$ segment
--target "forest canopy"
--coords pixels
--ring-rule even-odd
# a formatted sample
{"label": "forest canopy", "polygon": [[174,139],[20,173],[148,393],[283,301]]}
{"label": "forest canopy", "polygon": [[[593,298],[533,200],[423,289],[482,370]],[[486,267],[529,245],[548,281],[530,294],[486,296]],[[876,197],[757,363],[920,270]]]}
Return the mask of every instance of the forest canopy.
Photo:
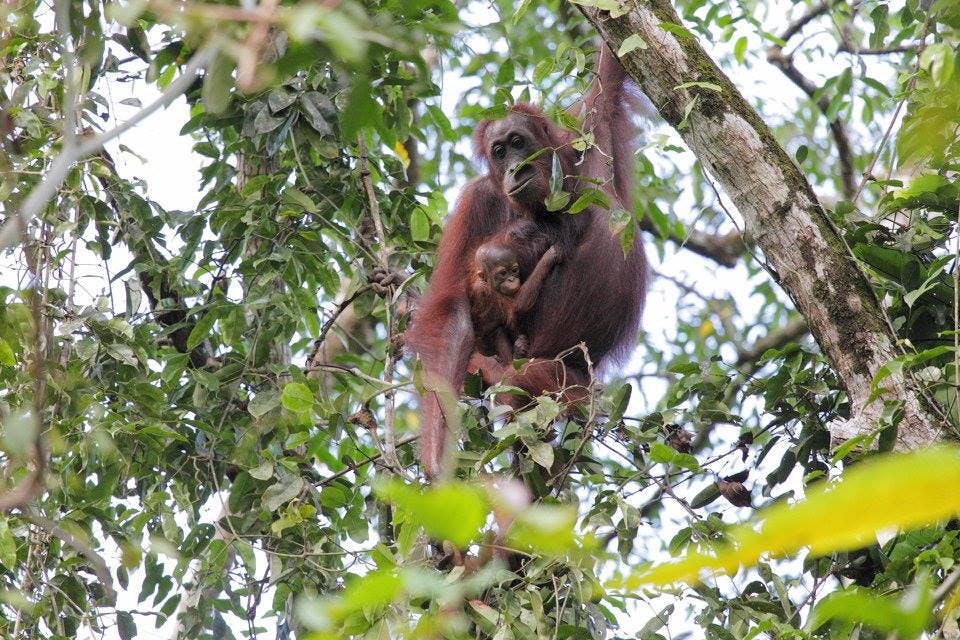
{"label": "forest canopy", "polygon": [[[960,497],[958,374],[960,370],[960,5],[952,0],[581,0],[185,1],[11,0],[0,12],[0,638],[711,638],[955,638],[960,636]],[[431,279],[446,219],[467,181],[485,172],[469,141],[479,122],[502,117],[519,101],[535,104],[585,152],[599,144],[569,110],[595,82],[600,49],[619,58],[640,99],[632,207],[612,208],[598,188],[569,193],[555,183],[545,205],[561,217],[600,207],[625,253],[641,244],[651,267],[641,335],[622,364],[590,370],[590,396],[575,416],[547,395],[514,412],[496,400],[512,390],[468,376],[447,422],[458,443],[443,481],[427,482],[417,454],[425,371],[402,343],[411,315]]]}

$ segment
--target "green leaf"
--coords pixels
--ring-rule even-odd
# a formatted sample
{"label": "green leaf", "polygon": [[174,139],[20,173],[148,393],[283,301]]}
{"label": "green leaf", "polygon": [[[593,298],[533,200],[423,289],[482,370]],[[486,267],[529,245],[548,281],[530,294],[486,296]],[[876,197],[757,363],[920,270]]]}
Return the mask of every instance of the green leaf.
{"label": "green leaf", "polygon": [[0,336],[0,365],[9,366],[11,367],[16,366],[16,358],[13,350],[9,344]]}
{"label": "green leaf", "polygon": [[617,57],[621,57],[637,49],[646,49],[648,45],[639,34],[633,34],[625,38],[618,50]]}
{"label": "green leaf", "polygon": [[397,481],[392,481],[375,485],[375,492],[381,500],[392,504],[406,512],[411,522],[427,531],[434,538],[440,540],[448,540],[460,548],[464,548],[476,539],[489,511],[484,494],[475,486],[458,482],[450,482],[421,491],[416,488]]}
{"label": "green leaf", "polygon": [[674,449],[663,443],[659,442],[653,442],[650,446],[650,459],[654,462],[664,464],[672,463],[677,453]]}
{"label": "green leaf", "polygon": [[268,487],[264,492],[261,498],[262,503],[265,508],[272,512],[277,511],[280,507],[294,499],[299,495],[305,485],[304,480],[298,476],[289,476],[289,477]]}
{"label": "green leaf", "polygon": [[622,251],[624,256],[628,256],[634,247],[637,230],[637,225],[633,224],[626,224],[619,232],[619,238]]}
{"label": "green leaf", "polygon": [[806,145],[800,145],[797,149],[795,153],[795,157],[798,164],[802,164],[807,157],[809,150]]}
{"label": "green leaf", "polygon": [[748,40],[746,36],[741,36],[736,42],[734,46],[734,55],[739,64],[744,64],[746,51],[748,46]]}
{"label": "green leaf", "polygon": [[208,336],[213,325],[217,319],[217,315],[211,311],[208,311],[199,318],[188,336],[186,345],[188,349],[192,350],[202,343]]}
{"label": "green leaf", "polygon": [[696,87],[720,93],[722,93],[722,88],[718,85],[714,83],[698,81],[681,83],[674,88],[678,90],[692,87]]}
{"label": "green leaf", "polygon": [[205,73],[201,90],[201,98],[205,108],[209,112],[215,114],[223,112],[229,105],[232,99],[231,90],[233,86],[233,72],[235,63],[233,59],[222,53],[218,53],[211,62]]}
{"label": "green leaf", "polygon": [[508,543],[521,548],[529,548],[545,554],[560,554],[568,552],[575,547],[574,527],[576,522],[576,510],[568,506],[538,504],[524,510],[517,518],[508,533]]}
{"label": "green leaf", "polygon": [[659,25],[662,29],[682,38],[695,38],[695,36],[686,28],[678,24],[667,22],[661,22]]}
{"label": "green leaf", "polygon": [[607,11],[616,11],[621,9],[617,0],[571,0],[573,3],[588,7],[593,7]]}
{"label": "green leaf", "polygon": [[247,409],[251,415],[257,418],[261,417],[280,405],[280,398],[277,392],[274,388],[268,388],[259,391],[255,397],[248,402]]}
{"label": "green leaf", "polygon": [[11,573],[16,573],[17,569],[17,548],[16,541],[9,527],[9,520],[5,517],[0,517],[0,564],[4,567]]}
{"label": "green leaf", "polygon": [[536,84],[540,84],[554,69],[555,63],[552,58],[544,58],[538,62],[534,69],[533,76],[533,82]]}
{"label": "green leaf", "polygon": [[637,638],[647,638],[665,626],[669,620],[670,615],[673,613],[675,606],[672,604],[668,604],[655,616],[646,623],[636,635]]}
{"label": "green leaf", "polygon": [[885,40],[890,32],[889,7],[885,4],[880,4],[873,9],[870,15],[872,19],[874,29],[869,38],[869,43],[871,48],[882,48]]}
{"label": "green leaf", "polygon": [[258,480],[265,481],[271,479],[274,474],[274,463],[268,460],[256,467],[249,469],[248,472],[250,476]]}
{"label": "green leaf", "polygon": [[720,497],[720,493],[719,488],[716,482],[711,482],[692,499],[690,501],[691,508],[696,509],[702,508],[710,504]]}
{"label": "green leaf", "polygon": [[545,198],[544,203],[545,206],[548,211],[553,212],[562,210],[568,203],[571,197],[569,193],[561,191],[556,191],[551,193]]}
{"label": "green leaf", "polygon": [[842,591],[831,593],[819,603],[813,611],[810,627],[814,631],[831,619],[865,624],[884,633],[892,633],[904,638],[916,638],[926,629],[931,619],[934,608],[932,604],[932,590],[926,577],[922,575],[917,583],[898,596],[879,596],[869,589],[854,586]]}
{"label": "green leaf", "polygon": [[359,76],[354,78],[354,84],[350,92],[346,105],[340,113],[340,125],[343,138],[347,140],[353,140],[362,129],[375,126],[381,121],[380,105],[374,100],[368,80]]}
{"label": "green leaf", "polygon": [[316,213],[318,210],[317,206],[309,196],[294,187],[287,187],[284,191],[284,200],[299,206],[310,213]]}
{"label": "green leaf", "polygon": [[425,241],[430,239],[430,222],[428,216],[422,209],[418,207],[413,210],[410,221],[411,238],[415,241]]}
{"label": "green leaf", "polygon": [[921,67],[928,71],[935,84],[942,87],[946,86],[953,75],[955,66],[956,52],[954,48],[943,42],[932,43],[926,47],[921,55],[920,60]]}
{"label": "green leaf", "polygon": [[306,413],[312,410],[314,399],[314,394],[305,384],[297,382],[290,382],[285,385],[281,397],[283,407],[290,411],[297,413]]}
{"label": "green leaf", "polygon": [[276,87],[270,91],[267,97],[267,104],[272,113],[276,113],[285,109],[295,102],[298,96],[295,92],[289,91],[283,87]]}
{"label": "green leaf", "polygon": [[545,469],[549,469],[553,466],[554,458],[554,451],[552,445],[546,442],[524,439],[523,442],[527,446],[531,459],[537,464]]}
{"label": "green leaf", "polygon": [[516,24],[519,20],[526,12],[530,5],[533,0],[521,0],[511,19],[511,24]]}
{"label": "green leaf", "polygon": [[131,640],[137,637],[138,631],[136,623],[133,617],[129,612],[123,611],[116,611],[117,632],[121,640]]}
{"label": "green leaf", "polygon": [[611,426],[619,423],[623,416],[629,403],[632,392],[632,385],[626,381],[618,389],[614,395],[612,401],[612,407],[608,418],[608,422]]}
{"label": "green leaf", "polygon": [[581,212],[593,203],[605,209],[609,209],[610,204],[606,194],[597,189],[584,189],[574,203],[568,209],[568,214],[576,214]]}
{"label": "green leaf", "polygon": [[299,102],[301,109],[301,113],[305,115],[310,126],[316,131],[323,136],[331,134],[332,130],[329,121],[333,120],[335,116],[335,109],[329,98],[316,91],[309,91],[300,96]]}
{"label": "green leaf", "polygon": [[260,135],[268,133],[273,131],[279,127],[284,123],[285,119],[272,116],[268,108],[262,108],[256,115],[253,122],[253,127],[255,134]]}

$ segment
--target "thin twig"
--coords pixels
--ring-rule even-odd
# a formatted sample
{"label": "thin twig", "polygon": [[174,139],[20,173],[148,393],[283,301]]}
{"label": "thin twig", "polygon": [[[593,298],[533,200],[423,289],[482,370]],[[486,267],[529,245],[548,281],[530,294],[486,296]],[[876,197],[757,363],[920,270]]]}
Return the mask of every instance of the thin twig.
{"label": "thin twig", "polygon": [[18,215],[9,218],[0,229],[0,248],[10,246],[21,228],[25,226],[40,213],[43,208],[57,192],[75,163],[98,151],[109,141],[121,135],[161,108],[166,106],[190,88],[198,74],[212,59],[217,49],[217,44],[211,44],[202,49],[192,57],[180,77],[170,83],[158,99],[140,111],[128,120],[107,131],[94,136],[80,139],[73,144],[65,146],[54,160],[50,169],[22,203]]}
{"label": "thin twig", "polygon": [[[367,155],[367,148],[362,134],[358,134],[358,143],[360,176],[369,202],[370,212],[378,237],[377,255],[382,269],[389,271],[389,257],[386,246],[386,235],[380,212],[379,205],[374,188]],[[403,469],[399,462],[396,451],[397,444],[395,426],[396,409],[395,404],[395,393],[391,389],[384,397],[384,458],[386,465],[398,475],[404,475]],[[387,331],[386,360],[384,366],[383,381],[389,389],[392,385],[396,354],[393,344],[395,328],[395,320],[390,301],[392,297],[389,293],[384,298],[387,317]]]}
{"label": "thin twig", "polygon": [[115,606],[117,595],[111,574],[105,561],[94,548],[50,519],[43,516],[31,509],[20,516],[25,520],[41,528],[50,535],[59,539],[65,544],[84,556],[104,588],[108,606]]}
{"label": "thin twig", "polygon": [[[685,249],[703,257],[708,258],[725,267],[731,268],[737,265],[745,250],[745,246],[743,238],[739,231],[733,231],[723,234],[710,234],[695,229],[686,231],[684,235],[677,234],[671,229],[665,239],[670,241]],[[660,231],[649,218],[645,217],[640,223],[641,229],[660,237]]]}
{"label": "thin twig", "polygon": [[[379,452],[369,456],[362,460],[351,463],[344,469],[324,479],[315,486],[319,487],[327,486],[335,480],[353,471],[355,471],[365,465],[380,459],[383,456]],[[397,448],[402,447],[419,439],[420,433],[404,437],[395,443]]]}
{"label": "thin twig", "polygon": [[330,316],[324,324],[318,336],[314,341],[312,349],[306,360],[307,369],[312,369],[321,364],[317,359],[328,333],[334,325],[342,313],[358,298],[364,293],[372,288],[372,284],[367,284],[358,288],[350,295],[338,304]]}
{"label": "thin twig", "polygon": [[[854,177],[854,156],[848,132],[842,119],[838,115],[828,123],[836,145],[840,167],[842,191],[845,198],[852,199],[856,191],[856,183]],[[774,44],[767,52],[767,60],[776,67],[812,100],[819,89],[815,84],[800,72],[793,62],[793,56],[783,53],[783,44]],[[780,39],[784,44],[803,29],[808,23],[827,12],[830,7],[830,3],[822,3],[815,6],[794,22],[781,34]],[[831,101],[825,94],[816,99],[816,105],[824,115],[828,113]]]}
{"label": "thin twig", "polygon": [[838,52],[848,53],[856,55],[885,55],[912,52],[918,50],[919,43],[881,48],[858,48],[847,45],[842,45],[838,48]]}
{"label": "thin twig", "polygon": [[933,599],[935,603],[939,603],[943,601],[958,584],[960,584],[960,566],[957,566],[944,580],[935,591],[933,595]]}
{"label": "thin twig", "polygon": [[917,49],[917,56],[913,75],[909,80],[903,98],[899,101],[896,109],[880,142],[874,152],[871,161],[860,182],[852,202],[856,204],[867,183],[872,177],[875,166],[889,138],[903,108],[911,95],[916,84],[919,70],[920,61],[929,27],[930,17],[928,13],[924,21]]}
{"label": "thin twig", "polygon": [[742,370],[746,368],[756,368],[756,362],[767,350],[780,347],[792,342],[809,333],[809,327],[805,318],[801,315],[790,320],[783,326],[770,331],[751,345],[738,350],[736,362],[736,367]]}

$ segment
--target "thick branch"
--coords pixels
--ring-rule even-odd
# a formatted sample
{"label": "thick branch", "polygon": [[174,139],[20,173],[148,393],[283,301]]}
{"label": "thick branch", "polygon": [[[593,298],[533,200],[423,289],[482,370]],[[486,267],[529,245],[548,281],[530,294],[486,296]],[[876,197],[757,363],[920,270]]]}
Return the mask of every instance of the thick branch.
{"label": "thick branch", "polygon": [[[737,265],[745,250],[743,239],[738,231],[732,231],[722,235],[711,234],[696,230],[687,231],[687,236],[680,236],[671,232],[667,239],[692,252],[703,257],[708,258],[723,266],[731,268]],[[641,229],[648,232],[659,236],[659,231],[647,217],[641,223]]]}
{"label": "thick branch", "polygon": [[[900,354],[896,339],[870,283],[818,201],[804,175],[727,76],[717,66],[692,35],[665,29],[663,25],[679,25],[681,20],[667,0],[636,0],[631,11],[614,18],[606,10],[580,7],[613,51],[618,51],[626,38],[636,34],[648,45],[625,53],[621,62],[669,123],[677,128],[687,144],[736,205],[745,222],[745,231],[760,247],[783,288],[791,295],[821,348],[845,386],[853,412],[861,428],[875,427],[883,409],[879,401],[870,401],[872,380],[881,366]],[[885,378],[880,400],[901,401],[904,413],[896,440],[900,449],[928,445],[943,436],[939,410],[911,380],[899,374]]]}

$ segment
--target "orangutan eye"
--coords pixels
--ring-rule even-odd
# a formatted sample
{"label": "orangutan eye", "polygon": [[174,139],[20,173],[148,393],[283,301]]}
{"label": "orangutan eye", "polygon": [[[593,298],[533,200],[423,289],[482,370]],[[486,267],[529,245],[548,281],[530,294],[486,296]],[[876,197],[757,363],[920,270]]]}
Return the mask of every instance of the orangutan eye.
{"label": "orangutan eye", "polygon": [[498,159],[502,159],[505,154],[505,148],[502,144],[498,144],[493,146],[492,150],[492,154],[494,158]]}
{"label": "orangutan eye", "polygon": [[513,148],[519,149],[523,147],[524,143],[523,138],[518,135],[514,135],[511,139],[510,143]]}

